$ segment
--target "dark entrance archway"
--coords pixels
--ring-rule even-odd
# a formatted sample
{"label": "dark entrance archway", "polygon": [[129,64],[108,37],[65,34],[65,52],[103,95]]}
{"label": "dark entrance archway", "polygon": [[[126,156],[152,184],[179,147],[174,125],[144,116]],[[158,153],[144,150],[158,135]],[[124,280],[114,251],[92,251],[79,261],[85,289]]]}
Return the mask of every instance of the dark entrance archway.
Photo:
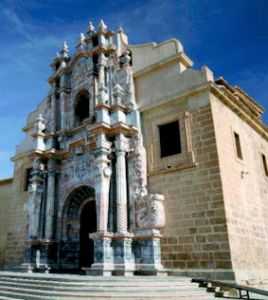
{"label": "dark entrance archway", "polygon": [[93,263],[94,257],[94,245],[93,241],[89,239],[89,233],[92,233],[96,231],[96,210],[94,189],[84,185],[73,190],[67,198],[63,209],[61,237],[59,261],[60,268],[64,271],[71,272],[81,270],[82,267],[88,267]]}
{"label": "dark entrance archway", "polygon": [[96,208],[95,201],[89,201],[83,206],[82,211],[80,217],[80,268],[89,267],[91,266],[94,261],[94,242],[93,240],[89,238],[89,234],[92,233],[96,232],[97,228],[96,219]]}

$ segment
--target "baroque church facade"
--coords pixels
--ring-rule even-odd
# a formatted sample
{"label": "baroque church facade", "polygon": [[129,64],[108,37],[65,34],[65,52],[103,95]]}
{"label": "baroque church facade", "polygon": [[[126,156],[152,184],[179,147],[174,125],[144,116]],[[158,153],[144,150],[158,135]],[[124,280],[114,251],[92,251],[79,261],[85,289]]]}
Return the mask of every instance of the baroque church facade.
{"label": "baroque church facade", "polygon": [[233,278],[241,282],[252,281],[265,282],[268,278],[268,141],[268,129],[261,119],[264,109],[240,88],[230,85],[223,77],[215,80],[212,71],[205,66],[200,70],[193,69],[191,59],[186,55],[180,42],[174,39],[159,44],[129,45],[127,36],[121,27],[117,32],[112,32],[102,20],[96,29],[91,22],[86,33],[81,35],[74,53],[70,53],[66,42],[51,64],[52,73],[49,79],[50,91],[34,112],[29,114],[24,131],[27,137],[18,145],[14,159],[14,178],[0,181],[0,265],[1,269],[52,272],[71,272],[82,270],[87,274],[102,275],[165,274],[169,272],[192,275],[204,274],[218,278]]}

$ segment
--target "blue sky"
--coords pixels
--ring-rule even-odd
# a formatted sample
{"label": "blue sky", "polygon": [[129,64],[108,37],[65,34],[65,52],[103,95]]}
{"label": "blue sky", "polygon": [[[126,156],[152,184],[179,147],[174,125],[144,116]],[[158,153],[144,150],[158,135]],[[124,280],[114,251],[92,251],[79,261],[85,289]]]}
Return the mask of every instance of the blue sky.
{"label": "blue sky", "polygon": [[[268,74],[267,70],[268,64],[268,1],[264,0],[152,0],[116,0],[112,1],[104,0],[7,0],[0,0],[0,43],[1,47],[0,58],[0,126],[1,130],[0,149],[0,178],[12,176],[12,164],[8,159],[15,153],[15,146],[23,137],[21,130],[25,123],[26,116],[45,96],[48,90],[47,79],[50,73],[49,65],[64,40],[68,40],[71,50],[76,43],[80,32],[85,32],[89,20],[98,23],[101,18],[114,30],[119,26],[123,26],[128,35],[131,43],[142,43],[150,41],[158,42],[173,37],[178,38],[183,44],[186,52],[193,60],[197,68],[203,65],[208,65],[214,72],[216,76],[224,76],[230,83],[239,85],[264,106],[268,110]],[[268,122],[268,113],[264,118]]]}

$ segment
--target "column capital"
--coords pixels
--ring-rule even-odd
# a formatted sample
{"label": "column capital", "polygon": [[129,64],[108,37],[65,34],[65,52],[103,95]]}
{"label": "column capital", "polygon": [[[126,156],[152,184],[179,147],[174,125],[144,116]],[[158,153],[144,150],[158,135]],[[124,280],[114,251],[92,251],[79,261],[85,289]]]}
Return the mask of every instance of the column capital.
{"label": "column capital", "polygon": [[129,151],[129,139],[125,137],[121,132],[120,134],[116,136],[115,144],[115,148],[116,154],[120,155],[120,153],[124,153],[128,151]]}
{"label": "column capital", "polygon": [[56,161],[54,159],[50,158],[47,163],[47,168],[48,172],[53,172],[51,171],[56,172]]}
{"label": "column capital", "polygon": [[106,137],[105,133],[101,133],[96,136],[96,149],[105,150],[105,149],[110,150],[112,145],[111,142],[108,141]]}

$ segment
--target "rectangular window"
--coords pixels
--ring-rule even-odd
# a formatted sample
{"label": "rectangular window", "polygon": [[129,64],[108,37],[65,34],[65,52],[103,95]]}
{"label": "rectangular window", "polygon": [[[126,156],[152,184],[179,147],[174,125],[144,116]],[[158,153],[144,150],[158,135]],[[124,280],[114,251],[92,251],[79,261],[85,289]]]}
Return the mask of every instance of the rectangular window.
{"label": "rectangular window", "polygon": [[235,132],[234,135],[235,139],[235,143],[236,147],[237,157],[242,160],[243,158],[241,143],[239,134]]}
{"label": "rectangular window", "polygon": [[263,167],[264,167],[265,174],[268,178],[268,168],[266,156],[263,154],[262,154]]}
{"label": "rectangular window", "polygon": [[31,178],[32,168],[27,168],[25,171],[25,180],[24,187],[24,191],[28,191],[29,190],[29,186],[31,182]]}
{"label": "rectangular window", "polygon": [[178,121],[177,121],[162,125],[159,126],[160,146],[160,152],[161,158],[181,153],[181,143],[180,130],[180,126]]}

